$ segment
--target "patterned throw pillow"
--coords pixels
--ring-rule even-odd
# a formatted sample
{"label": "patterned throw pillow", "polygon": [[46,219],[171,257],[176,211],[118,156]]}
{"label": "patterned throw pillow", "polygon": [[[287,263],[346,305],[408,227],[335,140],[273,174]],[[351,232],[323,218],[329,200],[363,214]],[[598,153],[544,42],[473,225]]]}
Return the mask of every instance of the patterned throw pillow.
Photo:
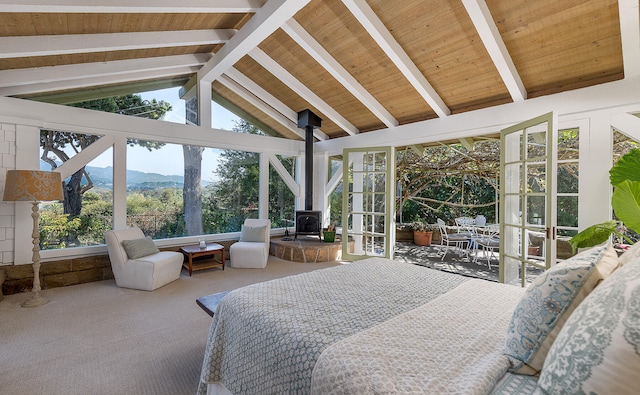
{"label": "patterned throw pillow", "polygon": [[149,235],[147,237],[139,239],[127,240],[123,240],[122,243],[125,250],[130,259],[136,259],[151,255],[159,252],[159,250],[155,245],[153,241]]}
{"label": "patterned throw pillow", "polygon": [[544,394],[570,393],[631,395],[640,392],[640,260],[635,260],[619,268],[581,303],[567,321],[550,350],[537,385]]}
{"label": "patterned throw pillow", "polygon": [[241,236],[239,241],[248,242],[264,242],[265,238],[266,226],[262,226],[254,227],[242,225],[241,230]]}
{"label": "patterned throw pillow", "polygon": [[594,247],[560,263],[543,273],[529,287],[514,312],[508,330],[504,354],[509,358],[511,364],[510,371],[521,374],[535,375],[541,370],[546,356],[558,333],[573,311],[596,286],[599,282],[608,276],[618,265],[617,253],[609,242],[606,246]]}
{"label": "patterned throw pillow", "polygon": [[622,266],[626,265],[627,263],[637,259],[638,258],[640,258],[640,242],[637,242],[634,244],[619,257],[619,265]]}

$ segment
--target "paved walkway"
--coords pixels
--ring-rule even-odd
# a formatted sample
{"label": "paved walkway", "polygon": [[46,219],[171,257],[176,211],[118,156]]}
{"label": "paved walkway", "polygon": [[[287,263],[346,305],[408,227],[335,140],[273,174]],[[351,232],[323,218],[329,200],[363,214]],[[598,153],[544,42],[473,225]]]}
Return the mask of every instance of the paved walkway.
{"label": "paved walkway", "polygon": [[[464,255],[460,256],[456,251],[450,247],[444,260],[441,259],[445,246],[434,244],[427,246],[418,246],[411,242],[396,242],[395,255],[394,259],[435,269],[487,280],[497,282],[499,277],[499,263],[498,259],[491,259],[491,270],[489,267],[485,256],[481,254],[476,262]],[[541,269],[531,268],[527,273],[527,281],[531,283],[542,271]]]}

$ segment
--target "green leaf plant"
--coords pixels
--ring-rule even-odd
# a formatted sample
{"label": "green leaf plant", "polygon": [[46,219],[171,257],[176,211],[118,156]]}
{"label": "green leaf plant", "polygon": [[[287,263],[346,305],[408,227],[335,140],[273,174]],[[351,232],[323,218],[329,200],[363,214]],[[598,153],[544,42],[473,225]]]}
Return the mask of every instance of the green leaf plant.
{"label": "green leaf plant", "polygon": [[618,219],[605,222],[588,227],[571,238],[569,242],[575,253],[578,248],[591,247],[605,242],[612,235],[619,236],[631,244],[634,242],[623,233],[628,228],[640,234],[640,149],[633,149],[623,156],[610,170],[610,182],[614,189],[611,202],[615,215]]}

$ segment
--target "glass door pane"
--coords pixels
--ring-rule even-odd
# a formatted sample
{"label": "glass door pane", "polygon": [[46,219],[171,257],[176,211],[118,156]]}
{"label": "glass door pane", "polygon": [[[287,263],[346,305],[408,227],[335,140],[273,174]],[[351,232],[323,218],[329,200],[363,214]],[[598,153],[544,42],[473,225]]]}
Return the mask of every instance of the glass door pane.
{"label": "glass door pane", "polygon": [[374,147],[376,148],[344,149],[343,183],[346,185],[343,189],[343,250],[342,255],[344,259],[351,260],[374,256],[379,256],[393,259],[394,241],[394,203],[395,167],[393,147]]}
{"label": "glass door pane", "polygon": [[[554,113],[549,113],[506,129],[501,132],[501,176],[500,201],[501,247],[500,278],[502,282],[525,285],[527,270],[533,267],[540,268],[549,268],[555,261],[556,252],[555,245],[556,219],[556,162],[557,132],[554,126]],[[529,248],[532,244],[530,234],[545,234],[542,248],[536,251]]]}

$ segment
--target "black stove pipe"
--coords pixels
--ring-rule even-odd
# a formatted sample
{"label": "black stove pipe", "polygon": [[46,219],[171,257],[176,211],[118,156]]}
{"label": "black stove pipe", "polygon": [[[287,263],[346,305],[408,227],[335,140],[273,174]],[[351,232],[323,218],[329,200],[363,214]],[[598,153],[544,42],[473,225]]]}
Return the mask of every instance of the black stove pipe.
{"label": "black stove pipe", "polygon": [[298,128],[305,128],[305,210],[312,210],[313,200],[313,145],[314,141],[313,136],[313,131],[314,127],[321,127],[321,119],[308,109],[298,112]]}

